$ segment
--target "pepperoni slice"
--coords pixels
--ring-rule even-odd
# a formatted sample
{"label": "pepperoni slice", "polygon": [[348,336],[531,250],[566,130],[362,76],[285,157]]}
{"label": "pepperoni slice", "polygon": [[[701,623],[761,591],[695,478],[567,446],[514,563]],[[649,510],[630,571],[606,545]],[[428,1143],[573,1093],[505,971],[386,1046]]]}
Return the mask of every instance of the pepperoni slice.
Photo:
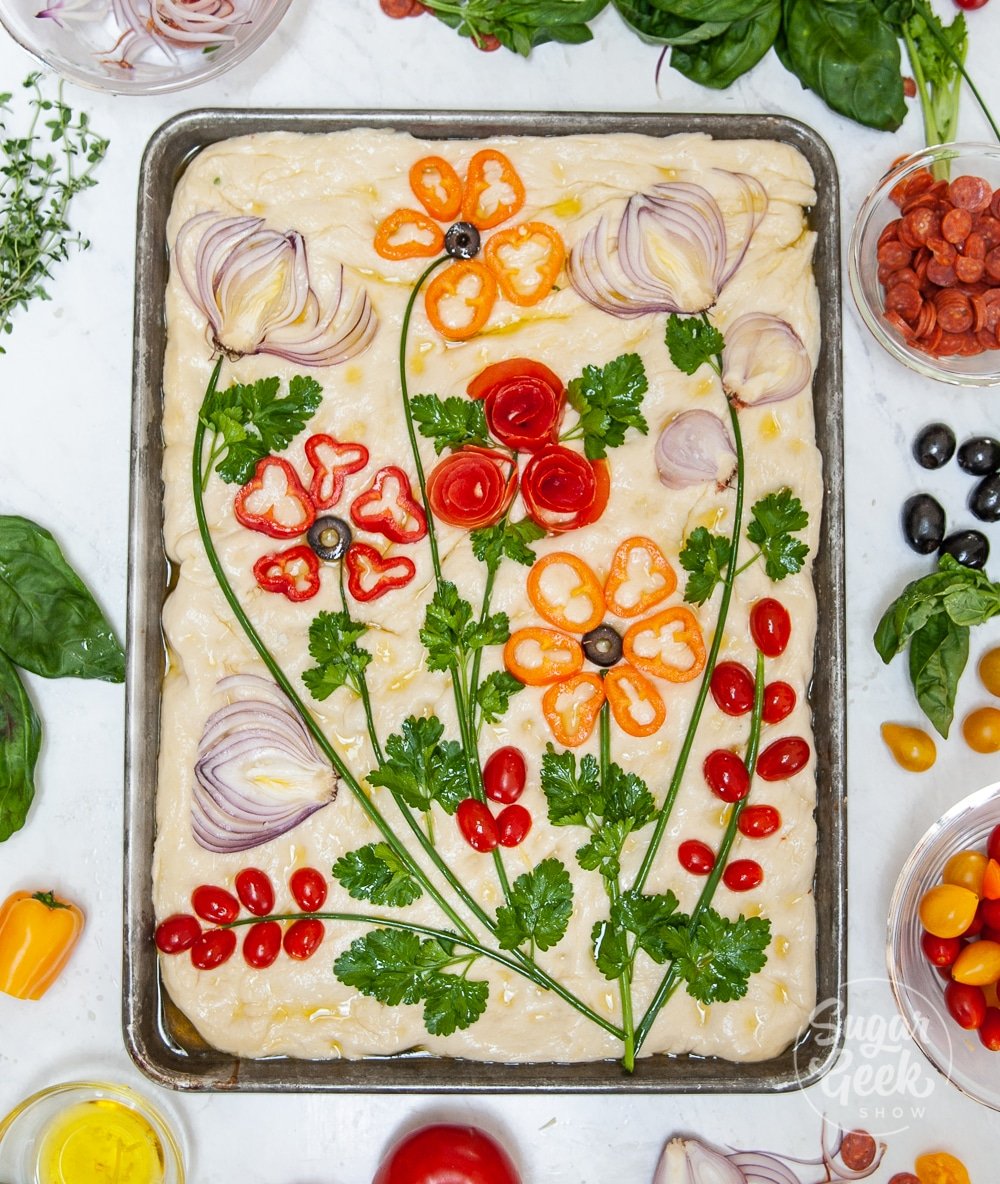
{"label": "pepperoni slice", "polygon": [[963,253],[967,258],[985,259],[987,248],[986,241],[983,235],[977,231],[973,231],[966,238],[963,248]]}
{"label": "pepperoni slice", "polygon": [[898,312],[892,310],[888,310],[885,315],[886,321],[892,325],[908,342],[912,342],[914,338],[914,334],[911,328]]}
{"label": "pepperoni slice", "polygon": [[884,286],[887,290],[899,283],[906,282],[918,288],[920,282],[915,272],[910,267],[902,267],[903,268],[890,272],[884,282]]}
{"label": "pepperoni slice", "polygon": [[939,342],[934,352],[940,356],[951,356],[959,353],[963,340],[960,335],[943,331]]}
{"label": "pepperoni slice", "polygon": [[1000,190],[995,191],[991,200],[990,207],[991,214],[996,218],[1000,218]]}
{"label": "pepperoni slice", "polygon": [[941,223],[941,233],[943,238],[950,243],[956,245],[962,243],[973,229],[973,216],[967,209],[959,208],[953,208],[943,216]]}
{"label": "pepperoni slice", "polygon": [[1000,280],[1000,247],[995,247],[988,252],[985,258],[985,269],[990,278],[994,280]]}
{"label": "pepperoni slice", "polygon": [[936,258],[931,258],[927,264],[926,273],[927,278],[931,283],[941,287],[949,287],[955,283],[957,278],[954,267],[949,264],[944,264]]}
{"label": "pepperoni slice", "polygon": [[933,301],[924,301],[914,327],[915,336],[919,339],[927,339],[933,332],[937,325],[937,308]]}
{"label": "pepperoni slice", "polygon": [[889,241],[896,238],[903,223],[902,219],[898,218],[889,222],[882,230],[877,241],[877,246],[881,247],[885,241]]}
{"label": "pepperoni slice", "polygon": [[923,300],[917,288],[910,284],[901,283],[896,285],[887,292],[885,304],[886,310],[897,312],[906,322],[913,322],[919,314]]}
{"label": "pepperoni slice", "polygon": [[907,266],[912,258],[912,251],[899,241],[888,241],[878,248],[877,257],[879,264],[887,266],[894,270]]}
{"label": "pepperoni slice", "polygon": [[939,227],[939,221],[934,211],[926,207],[922,207],[906,214],[902,220],[900,233],[916,241],[917,246],[925,243],[930,236],[936,233]]}
{"label": "pepperoni slice", "polygon": [[983,259],[959,256],[953,264],[957,279],[965,283],[974,284],[981,280],[985,271],[985,265]]}
{"label": "pepperoni slice", "polygon": [[949,199],[954,206],[975,213],[981,212],[991,205],[992,189],[988,182],[984,178],[968,175],[964,175],[954,179],[948,188]]}
{"label": "pepperoni slice", "polygon": [[1000,219],[991,215],[982,215],[974,220],[974,230],[983,237],[987,249],[1000,245]]}
{"label": "pepperoni slice", "polygon": [[944,333],[961,334],[972,328],[974,317],[970,301],[961,294],[943,290],[935,299],[938,321]]}
{"label": "pepperoni slice", "polygon": [[958,252],[953,244],[945,239],[940,237],[928,238],[926,245],[931,251],[938,262],[946,264],[953,264]]}
{"label": "pepperoni slice", "polygon": [[982,294],[972,296],[971,301],[973,312],[973,322],[972,331],[976,333],[985,328],[987,316],[987,306]]}

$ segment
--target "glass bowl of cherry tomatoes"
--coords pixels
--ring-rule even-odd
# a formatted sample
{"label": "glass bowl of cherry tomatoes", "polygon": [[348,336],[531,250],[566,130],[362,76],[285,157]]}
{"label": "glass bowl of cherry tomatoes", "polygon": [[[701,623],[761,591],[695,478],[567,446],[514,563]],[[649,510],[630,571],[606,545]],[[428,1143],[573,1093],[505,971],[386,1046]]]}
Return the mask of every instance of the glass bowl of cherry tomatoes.
{"label": "glass bowl of cherry tomatoes", "polygon": [[1000,1111],[1000,804],[999,781],[981,789],[954,806],[925,833],[901,869],[889,907],[887,961],[892,992],[910,1034],[927,1059],[958,1088],[976,1100]]}
{"label": "glass bowl of cherry tomatoes", "polygon": [[875,339],[894,357],[922,375],[967,388],[1000,384],[1000,147],[988,144],[954,143],[935,146],[897,161],[865,199],[854,226],[849,251],[849,283],[860,314]]}

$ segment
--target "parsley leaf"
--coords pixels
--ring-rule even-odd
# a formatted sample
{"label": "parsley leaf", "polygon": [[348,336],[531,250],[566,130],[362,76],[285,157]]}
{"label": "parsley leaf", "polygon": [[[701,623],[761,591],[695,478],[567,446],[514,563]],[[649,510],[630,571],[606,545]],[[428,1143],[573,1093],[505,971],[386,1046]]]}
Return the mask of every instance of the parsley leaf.
{"label": "parsley leaf", "polygon": [[540,862],[533,870],[518,877],[511,887],[509,907],[505,906],[497,909],[497,939],[502,949],[514,949],[528,942],[543,951],[555,946],[564,937],[572,912],[573,892],[569,875],[563,863],[553,857]]}
{"label": "parsley leaf", "polygon": [[480,621],[474,620],[471,605],[459,596],[456,585],[444,580],[438,587],[432,600],[426,608],[424,625],[420,632],[420,638],[428,653],[428,670],[448,670],[470,652],[494,644],[503,644],[510,637],[509,620],[506,613],[498,612]]}
{"label": "parsley leaf", "polygon": [[760,917],[745,918],[742,914],[734,921],[727,920],[710,907],[701,912],[694,926],[672,931],[669,936],[670,955],[676,960],[678,969],[685,981],[687,993],[701,1003],[726,1002],[741,998],[746,994],[750,976],[762,969],[767,960],[765,952],[770,940],[770,921]]}
{"label": "parsley leaf", "polygon": [[627,936],[623,929],[615,926],[609,921],[599,921],[591,929],[591,945],[593,957],[599,971],[609,980],[616,980],[630,967],[631,961],[629,956]]}
{"label": "parsley leaf", "polygon": [[684,601],[698,605],[704,604],[711,596],[717,584],[723,579],[730,560],[731,544],[729,538],[711,533],[704,527],[697,527],[688,537],[684,547],[679,555],[680,564],[689,574],[684,593]]}
{"label": "parsley leaf", "polygon": [[336,689],[349,684],[356,692],[360,693],[364,672],[373,657],[367,650],[357,645],[357,640],[367,632],[367,626],[352,619],[346,611],[331,612],[323,611],[315,617],[309,628],[309,654],[319,665],[303,671],[303,681],[315,699],[321,701],[327,699]]}
{"label": "parsley leaf", "polygon": [[494,671],[482,681],[477,690],[476,697],[483,721],[489,724],[495,724],[501,719],[508,709],[511,697],[524,689],[524,685],[506,671]]}
{"label": "parsley leaf", "polygon": [[[613,903],[610,920],[599,922],[592,929],[592,951],[599,970],[610,980],[617,979],[634,964],[635,950],[642,949],[660,965],[671,957],[671,949],[676,942],[676,931],[688,924],[688,916],[676,912],[678,902],[676,896],[670,891],[662,895],[644,895],[630,890]],[[628,938],[629,932],[637,938],[635,948],[630,957]]]}
{"label": "parsley leaf", "polygon": [[212,392],[202,407],[201,417],[207,428],[222,437],[224,448],[216,470],[225,482],[245,484],[251,477],[258,461],[273,453],[282,451],[303,429],[322,401],[322,388],[313,378],[297,375],[291,378],[287,395],[279,398],[280,378],[268,377],[251,384],[234,384],[225,390]]}
{"label": "parsley leaf", "polygon": [[490,440],[482,400],[458,397],[449,397],[443,400],[432,394],[419,394],[410,399],[411,413],[421,435],[433,440],[436,453],[440,454],[446,447],[456,448],[466,444],[484,445]]}
{"label": "parsley leaf", "polygon": [[504,520],[492,526],[475,530],[470,534],[473,554],[491,570],[498,569],[504,556],[529,568],[535,562],[536,556],[529,544],[544,537],[545,531],[530,519],[525,518],[515,523]]}
{"label": "parsley leaf", "polygon": [[486,1010],[489,994],[489,983],[484,980],[473,980],[454,974],[436,974],[428,978],[425,989],[423,1018],[426,1029],[432,1035],[450,1035],[457,1030],[463,1030],[471,1026]]}
{"label": "parsley leaf", "polygon": [[682,317],[675,313],[670,315],[666,326],[665,341],[673,364],[685,374],[692,375],[706,362],[717,368],[717,357],[723,350],[724,340],[720,331],[711,324],[704,315]]}
{"label": "parsley leaf", "polygon": [[370,901],[379,906],[404,907],[420,898],[422,890],[418,882],[409,872],[389,845],[383,842],[376,842],[347,853],[333,865],[332,874],[352,898]]}
{"label": "parsley leaf", "polygon": [[449,814],[453,814],[460,802],[471,795],[467,765],[461,745],[456,740],[443,741],[443,726],[437,717],[421,718],[411,716],[404,720],[399,734],[390,735],[385,744],[386,760],[366,778],[370,784],[387,788],[413,810],[427,811],[435,801]]}
{"label": "parsley leaf", "polygon": [[575,753],[568,751],[557,753],[550,743],[542,759],[541,774],[541,786],[547,800],[549,821],[553,826],[586,825],[589,816],[597,812],[594,807],[600,796],[600,774],[598,762],[592,755],[584,755],[577,772]]}
{"label": "parsley leaf", "polygon": [[809,549],[806,543],[792,537],[793,533],[805,529],[810,519],[799,498],[786,486],[778,491],[767,495],[751,508],[752,519],[747,528],[747,538],[758,547],[765,561],[765,569],[770,579],[777,581],[800,571]]}
{"label": "parsley leaf", "polygon": [[641,411],[642,397],[648,388],[648,381],[642,361],[638,354],[628,353],[610,361],[604,367],[586,366],[581,377],[572,380],[567,387],[567,400],[580,416],[580,423],[572,434],[582,434],[585,456],[592,460],[606,457],[607,449],[623,445],[627,430],[631,427],[643,434],[648,434],[648,424]]}

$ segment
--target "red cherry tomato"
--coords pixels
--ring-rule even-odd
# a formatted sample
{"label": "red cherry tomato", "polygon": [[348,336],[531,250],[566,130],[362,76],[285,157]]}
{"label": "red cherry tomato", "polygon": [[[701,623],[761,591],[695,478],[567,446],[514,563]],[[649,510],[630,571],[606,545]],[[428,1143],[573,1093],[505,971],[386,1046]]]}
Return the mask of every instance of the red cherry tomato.
{"label": "red cherry tomato", "polygon": [[499,845],[510,848],[518,846],[528,834],[532,825],[531,813],[524,807],[514,803],[502,810],[496,819],[496,826]]}
{"label": "red cherry tomato", "polygon": [[736,802],[742,800],[749,791],[749,775],[743,760],[736,754],[728,750],[718,749],[710,753],[706,758],[703,765],[703,772],[708,786],[718,797],[727,802]]}
{"label": "red cherry tomato", "polygon": [[597,521],[604,512],[610,493],[610,470],[606,460],[588,460],[581,454],[558,444],[550,444],[534,454],[521,474],[521,492],[528,515],[537,525],[552,533],[569,531]]}
{"label": "red cherry tomato", "polygon": [[990,1006],[987,1010],[982,1023],[979,1028],[979,1037],[984,1047],[991,1051],[1000,1051],[1000,1008]]}
{"label": "red cherry tomato", "polygon": [[741,813],[737,823],[740,833],[749,838],[764,838],[776,832],[780,827],[782,822],[780,813],[775,807],[764,804],[746,806]]}
{"label": "red cherry tomato", "polygon": [[321,910],[326,900],[328,892],[328,885],[322,874],[312,867],[302,867],[293,872],[289,880],[289,886],[296,903],[305,912],[317,912]]}
{"label": "red cherry tomato", "polygon": [[268,875],[260,869],[252,867],[243,869],[236,875],[234,883],[239,900],[252,915],[264,916],[274,911],[275,895],[272,883]]}
{"label": "red cherry tomato", "polygon": [[494,849],[499,843],[499,835],[496,822],[485,803],[469,797],[460,803],[456,812],[456,819],[460,830],[467,842],[477,851],[488,852]]}
{"label": "red cherry tomato", "polygon": [[777,657],[783,653],[788,643],[791,632],[791,622],[788,612],[781,603],[772,598],[763,598],[755,603],[751,610],[749,619],[751,636],[760,651],[767,657]]}
{"label": "red cherry tomato", "polygon": [[230,929],[213,929],[205,932],[191,947],[191,961],[196,968],[203,970],[214,969],[228,960],[236,949],[237,940],[235,932]]}
{"label": "red cherry tomato", "polygon": [[745,714],[751,710],[754,699],[754,677],[743,664],[733,661],[718,663],[713,673],[710,686],[713,698],[720,709],[728,715],[737,716]]}
{"label": "red cherry tomato", "polygon": [[192,893],[191,900],[194,911],[202,919],[218,924],[226,924],[236,919],[240,910],[239,902],[230,892],[213,885],[200,885]]}
{"label": "red cherry tomato", "polygon": [[175,914],[168,917],[157,926],[154,938],[156,946],[162,953],[170,955],[181,953],[191,948],[202,934],[201,926],[195,917],[188,914]]}
{"label": "red cherry tomato", "polygon": [[762,711],[762,720],[768,724],[773,724],[783,721],[794,709],[797,702],[796,692],[787,682],[777,681],[766,686],[764,691]]}
{"label": "red cherry tomato", "polygon": [[962,949],[962,942],[960,938],[941,938],[925,931],[921,938],[921,947],[928,960],[936,967],[950,967]]}
{"label": "red cherry tomato", "polygon": [[325,927],[322,921],[315,919],[301,919],[292,923],[284,935],[282,944],[285,951],[288,956],[297,960],[305,960],[313,955],[321,943],[325,934]]}
{"label": "red cherry tomato", "polygon": [[978,9],[984,6],[988,0],[954,0],[955,5],[963,10],[970,11]]}
{"label": "red cherry tomato", "polygon": [[682,867],[690,873],[696,875],[708,875],[712,870],[715,864],[715,854],[707,844],[698,840],[685,840],[678,847],[678,859]]}
{"label": "red cherry tomato", "polygon": [[372,1184],[521,1184],[521,1178],[506,1151],[493,1137],[474,1127],[440,1124],[419,1129],[405,1136],[390,1148],[375,1174]]}
{"label": "red cherry tomato", "polygon": [[989,836],[987,843],[987,857],[1000,862],[1000,825],[994,827]]}
{"label": "red cherry tomato", "polygon": [[1000,930],[1000,900],[981,900],[977,909],[977,913],[981,918],[985,927],[996,930]]}
{"label": "red cherry tomato", "polygon": [[723,872],[722,879],[727,888],[733,892],[742,892],[749,891],[757,887],[763,882],[764,876],[763,870],[757,861],[750,859],[739,859],[728,864]]}
{"label": "red cherry tomato", "polygon": [[961,936],[962,938],[969,939],[974,937],[981,936],[985,923],[981,905],[981,901],[972,920]]}
{"label": "red cherry tomato", "polygon": [[249,927],[243,941],[242,952],[245,961],[254,968],[263,969],[273,964],[282,948],[282,932],[280,924],[276,921],[257,922]]}
{"label": "red cherry tomato", "polygon": [[807,764],[810,754],[809,744],[803,739],[795,736],[781,738],[773,742],[759,754],[755,772],[764,780],[773,782],[786,779],[798,772]]}
{"label": "red cherry tomato", "polygon": [[518,748],[511,746],[505,746],[492,753],[483,767],[483,779],[486,796],[492,801],[506,805],[515,802],[521,795],[525,787],[527,774],[525,758]]}
{"label": "red cherry tomato", "polygon": [[984,993],[981,987],[963,984],[951,981],[945,989],[945,1000],[947,1008],[955,1021],[965,1030],[974,1030],[980,1028],[986,1016],[987,1005]]}

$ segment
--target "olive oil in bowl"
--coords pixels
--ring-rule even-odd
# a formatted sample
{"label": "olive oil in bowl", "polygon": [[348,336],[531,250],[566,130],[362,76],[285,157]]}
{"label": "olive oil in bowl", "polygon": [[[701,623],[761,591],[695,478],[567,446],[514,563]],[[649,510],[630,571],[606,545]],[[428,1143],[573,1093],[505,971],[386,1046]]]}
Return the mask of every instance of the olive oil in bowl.
{"label": "olive oil in bowl", "polygon": [[55,1117],[42,1135],[36,1171],[37,1184],[165,1184],[165,1159],[163,1145],[154,1127],[141,1113],[114,1099],[96,1099],[77,1103]]}

